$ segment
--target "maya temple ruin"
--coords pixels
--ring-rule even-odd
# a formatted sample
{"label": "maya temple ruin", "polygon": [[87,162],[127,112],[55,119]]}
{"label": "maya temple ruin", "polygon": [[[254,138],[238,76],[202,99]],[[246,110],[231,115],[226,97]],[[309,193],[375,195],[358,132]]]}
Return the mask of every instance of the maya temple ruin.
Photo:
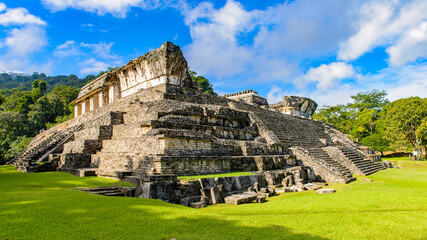
{"label": "maya temple ruin", "polygon": [[[218,203],[226,201],[235,203],[257,198],[261,193],[268,194],[273,192],[272,187],[280,185],[288,189],[309,188],[311,182],[328,182],[347,183],[354,179],[353,175],[368,175],[385,168],[379,161],[379,156],[372,150],[355,142],[332,126],[311,119],[318,105],[309,98],[286,95],[281,103],[269,104],[266,99],[253,90],[220,96],[202,92],[189,75],[187,63],[179,47],[170,42],[166,42],[158,48],[142,56],[104,74],[81,88],[78,98],[73,101],[75,118],[53,127],[34,137],[28,148],[12,161],[17,170],[24,172],[61,171],[80,176],[95,176],[112,178],[136,183],[131,196],[154,198],[193,207]],[[181,181],[176,176],[225,173],[231,172],[254,172],[248,176],[207,178],[193,181]]]}

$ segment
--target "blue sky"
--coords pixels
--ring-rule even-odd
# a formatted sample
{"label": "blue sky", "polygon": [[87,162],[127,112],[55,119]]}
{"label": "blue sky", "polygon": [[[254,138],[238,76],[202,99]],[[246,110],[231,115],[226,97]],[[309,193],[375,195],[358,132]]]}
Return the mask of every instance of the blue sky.
{"label": "blue sky", "polygon": [[234,0],[212,1],[178,0],[58,0],[0,0],[0,71],[43,72],[49,75],[74,74],[83,77],[89,74],[96,74],[110,67],[120,66],[141,55],[160,46],[164,41],[171,41],[180,46],[191,68],[211,81],[216,92],[222,94],[251,89],[257,91],[272,103],[280,101],[284,95],[297,95],[310,97],[322,105],[334,105],[350,101],[350,94],[380,88],[388,91],[390,100],[412,96],[427,97],[427,0],[351,0],[305,0],[283,1]]}

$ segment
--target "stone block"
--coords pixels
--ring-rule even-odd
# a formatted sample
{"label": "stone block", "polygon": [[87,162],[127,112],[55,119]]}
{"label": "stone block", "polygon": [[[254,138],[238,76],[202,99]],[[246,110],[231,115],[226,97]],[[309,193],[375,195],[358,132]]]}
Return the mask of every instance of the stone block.
{"label": "stone block", "polygon": [[197,180],[200,182],[201,187],[205,189],[209,189],[217,185],[214,179],[215,178],[202,178]]}
{"label": "stone block", "polygon": [[193,202],[195,203],[190,203],[190,207],[195,208],[202,208],[206,207],[205,203],[203,202]]}
{"label": "stone block", "polygon": [[266,197],[264,196],[258,196],[256,200],[257,203],[262,203],[266,202]]}
{"label": "stone block", "polygon": [[374,180],[370,179],[364,178],[366,179],[362,179],[362,181],[369,182],[374,182],[372,181]]}
{"label": "stone block", "polygon": [[229,196],[225,198],[225,202],[229,204],[237,205],[251,202],[257,199],[258,195],[257,193],[253,192],[245,192],[241,194],[236,194]]}
{"label": "stone block", "polygon": [[323,194],[334,193],[336,192],[335,189],[318,189],[320,190],[316,190],[315,193],[319,194]]}
{"label": "stone block", "polygon": [[294,184],[293,175],[288,175],[290,176],[286,176],[282,181],[282,185],[285,187],[289,187],[293,185]]}
{"label": "stone block", "polygon": [[216,186],[211,188],[211,194],[212,204],[224,203],[224,194],[222,185],[218,186]]}
{"label": "stone block", "polygon": [[308,190],[316,190],[321,188],[323,187],[310,183],[306,183],[308,184],[304,184],[304,187]]}
{"label": "stone block", "polygon": [[203,202],[207,205],[211,205],[212,204],[212,200],[211,189],[202,188],[200,191],[201,191],[201,196],[202,194],[201,201]]}
{"label": "stone block", "polygon": [[271,187],[269,187],[268,190],[270,194],[270,196],[275,196],[276,195],[276,191],[275,188]]}

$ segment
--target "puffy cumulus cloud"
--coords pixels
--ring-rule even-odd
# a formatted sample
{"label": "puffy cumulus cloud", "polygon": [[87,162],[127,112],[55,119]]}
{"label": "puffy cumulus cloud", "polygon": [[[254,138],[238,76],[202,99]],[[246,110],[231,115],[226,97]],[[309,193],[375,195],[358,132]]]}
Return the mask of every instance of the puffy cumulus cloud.
{"label": "puffy cumulus cloud", "polygon": [[362,91],[370,91],[373,89],[387,90],[388,94],[387,98],[392,101],[402,98],[413,96],[427,97],[427,62],[415,65],[404,65],[397,67],[392,67],[384,69],[375,74],[369,74],[357,77],[357,81],[349,82],[344,84],[336,85],[327,91],[323,91],[320,89],[303,88],[299,89],[295,88],[290,90],[285,87],[286,91],[277,86],[271,88],[267,96],[268,101],[272,103],[280,101],[286,95],[290,95],[305,96],[310,98],[317,102],[321,106],[327,106],[350,103],[352,100],[350,96]]}
{"label": "puffy cumulus cloud", "polygon": [[189,59],[191,66],[199,71],[203,74],[214,74],[220,77],[231,75],[245,71],[248,61],[252,60],[254,56],[245,46],[241,46],[237,41],[237,37],[240,33],[248,31],[251,19],[251,13],[244,10],[240,3],[232,1],[228,1],[224,7],[220,9],[214,9],[212,4],[203,2],[193,9],[186,11],[185,23],[190,27],[190,33],[193,40],[193,43],[184,47],[185,54]]}
{"label": "puffy cumulus cloud", "polygon": [[83,74],[98,73],[107,69],[108,65],[107,63],[94,59],[95,58],[91,58],[86,60],[85,61],[80,63],[79,65],[81,68],[80,72]]}
{"label": "puffy cumulus cloud", "polygon": [[110,13],[118,17],[125,17],[127,12],[133,7],[138,7],[146,9],[151,9],[156,8],[161,6],[162,2],[161,0],[42,0],[43,4],[48,8],[54,11],[64,10],[68,8],[72,8],[96,13],[102,15]]}
{"label": "puffy cumulus cloud", "polygon": [[6,9],[6,5],[5,4],[0,2],[0,12],[2,12]]}
{"label": "puffy cumulus cloud", "polygon": [[352,66],[342,62],[335,62],[327,65],[322,63],[319,67],[309,69],[306,73],[299,77],[295,78],[295,85],[300,87],[305,86],[311,82],[317,82],[317,89],[322,91],[326,91],[335,86],[339,85],[340,80],[356,76],[355,75],[355,72]]}
{"label": "puffy cumulus cloud", "polygon": [[414,28],[408,31],[408,33],[401,38],[395,45],[388,48],[387,51],[390,56],[390,62],[394,65],[402,65],[408,62],[414,61],[421,57],[427,57],[427,22],[422,22],[419,27]]}
{"label": "puffy cumulus cloud", "polygon": [[113,42],[107,43],[103,42],[97,43],[86,43],[84,42],[78,43],[72,40],[69,40],[62,44],[57,46],[53,54],[60,61],[75,61],[79,62],[80,72],[83,74],[94,73],[98,73],[107,70],[107,67],[112,67],[123,64],[122,58],[114,53],[112,50]]}
{"label": "puffy cumulus cloud", "polygon": [[406,97],[413,96],[427,97],[427,62],[411,65],[409,64],[396,67],[392,67],[384,69],[373,75],[369,75],[363,76],[363,83],[364,88],[369,89],[386,89],[389,94],[388,98],[391,100],[395,100]]}
{"label": "puffy cumulus cloud", "polygon": [[353,33],[349,27],[355,16],[353,10],[360,6],[360,1],[350,1],[328,0],[323,1],[309,0],[304,1],[299,1],[287,2],[270,7],[258,14],[258,21],[261,25],[261,29],[255,39],[255,45],[272,54],[286,54],[300,58],[321,56],[336,51],[340,42],[348,38]]}
{"label": "puffy cumulus cloud", "polygon": [[47,44],[47,40],[45,30],[40,28],[36,26],[30,26],[32,25],[21,28],[17,28],[13,29],[8,32],[8,36],[3,40],[4,45],[3,46],[8,48],[10,55],[19,56],[26,56],[39,50]]}
{"label": "puffy cumulus cloud", "polygon": [[275,103],[277,103],[283,100],[283,98],[286,94],[281,88],[277,86],[273,86],[268,93],[266,99],[267,97],[267,100],[270,104]]}
{"label": "puffy cumulus cloud", "polygon": [[[285,79],[294,72],[295,65],[288,62],[286,56],[271,55],[265,52],[259,45],[251,44],[246,38],[251,37],[250,35],[256,33],[256,28],[259,27],[259,22],[261,11],[256,10],[250,11],[246,11],[241,3],[230,0],[221,8],[215,9],[211,3],[203,2],[194,8],[187,8],[183,10],[186,25],[190,27],[190,32],[193,42],[183,48],[185,54],[188,59],[190,66],[202,74],[212,75],[219,78],[231,78],[237,75],[244,81],[253,82],[279,80]],[[229,81],[229,85],[234,83]]]}
{"label": "puffy cumulus cloud", "polygon": [[3,5],[0,5],[0,12],[4,11],[6,9],[5,13],[0,14],[0,25],[6,26],[15,25],[24,25],[28,24],[41,25],[46,25],[46,22],[40,19],[40,18],[29,13],[27,9],[23,8],[21,8],[7,9],[5,4],[1,4]]}
{"label": "puffy cumulus cloud", "polygon": [[[408,36],[414,26],[419,26],[426,19],[425,14],[427,11],[427,2],[423,0],[400,1],[396,0],[386,0],[382,1],[376,0],[366,2],[360,9],[356,20],[356,32],[347,40],[341,43],[338,53],[338,58],[344,60],[353,60],[358,58],[364,54],[379,46],[388,46],[397,44],[397,48],[392,48],[387,52],[399,51],[398,49],[404,46],[404,42],[408,40]],[[411,52],[404,54],[409,56],[416,55],[413,51],[419,49],[420,45],[416,44],[413,41],[411,46],[418,45],[418,48],[405,48]],[[399,61],[399,65],[413,60],[413,57],[407,57],[405,61]],[[391,62],[397,62],[394,58]]]}
{"label": "puffy cumulus cloud", "polygon": [[0,70],[5,71],[15,71],[28,72],[46,70],[45,72],[50,72],[51,63],[35,64],[34,61],[34,53],[38,52],[43,49],[43,47],[47,45],[47,40],[45,28],[46,23],[38,17],[31,14],[24,8],[8,8],[4,3],[0,3],[0,25],[7,27],[5,31],[6,35],[3,39],[0,39],[0,48],[1,52],[0,57]]}
{"label": "puffy cumulus cloud", "polygon": [[53,51],[54,56],[56,56],[60,58],[65,58],[67,57],[80,55],[82,54],[79,44],[72,40],[69,40],[62,44],[57,46],[54,52]]}

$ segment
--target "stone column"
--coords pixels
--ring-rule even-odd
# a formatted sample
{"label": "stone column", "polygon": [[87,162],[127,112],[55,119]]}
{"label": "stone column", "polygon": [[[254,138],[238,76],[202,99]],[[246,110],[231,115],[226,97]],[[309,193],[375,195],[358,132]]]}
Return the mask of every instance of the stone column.
{"label": "stone column", "polygon": [[82,112],[81,110],[82,114],[82,115],[86,113],[86,101],[82,101],[82,106],[81,104],[82,108]]}
{"label": "stone column", "polygon": [[74,107],[74,116],[75,118],[78,117],[78,112],[79,110],[77,102]]}
{"label": "stone column", "polygon": [[99,108],[103,107],[104,100],[103,97],[104,99],[104,94],[102,90],[99,92]]}
{"label": "stone column", "polygon": [[93,111],[94,109],[94,98],[92,97],[90,97],[89,102],[89,107],[90,105],[89,111]]}
{"label": "stone column", "polygon": [[114,86],[113,85],[109,87],[109,93],[108,91],[109,99],[109,103],[112,103],[114,100],[114,92],[115,94],[114,90]]}

